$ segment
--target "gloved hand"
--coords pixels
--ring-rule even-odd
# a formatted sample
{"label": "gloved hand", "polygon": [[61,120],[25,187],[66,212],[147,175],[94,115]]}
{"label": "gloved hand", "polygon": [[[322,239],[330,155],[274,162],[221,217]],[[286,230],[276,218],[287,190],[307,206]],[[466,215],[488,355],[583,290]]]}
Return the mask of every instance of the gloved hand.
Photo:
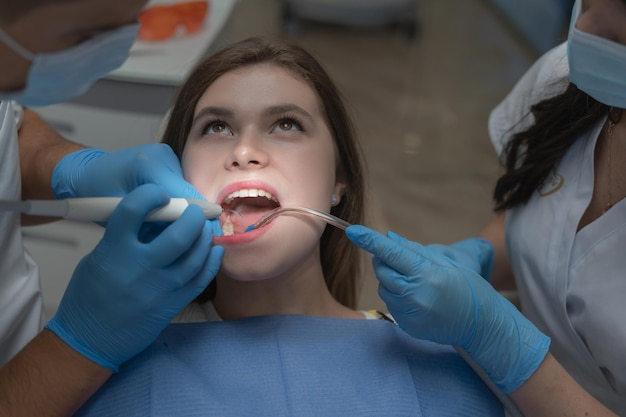
{"label": "gloved hand", "polygon": [[178,220],[168,225],[160,234],[147,243],[138,238],[144,218],[148,213],[170,201],[168,193],[154,185],[143,185],[127,195],[113,212],[103,237],[93,251],[80,261],[72,277],[55,315],[46,326],[79,353],[102,366],[117,371],[120,365],[147,347],[182,309],[206,288],[219,269],[223,252],[222,246],[212,246],[212,229],[217,221],[207,222],[198,206],[190,205]]}
{"label": "gloved hand", "polygon": [[184,180],[179,160],[167,144],[153,143],[108,153],[94,148],[89,148],[71,153],[62,158],[55,168],[52,178],[52,188],[55,195],[58,199],[81,197],[124,196],[140,185],[151,183],[161,186],[171,197],[178,197],[205,200],[203,196],[190,184]]}
{"label": "gloved hand", "polygon": [[[492,244],[488,240],[480,238],[468,238],[449,245],[439,244],[430,244],[426,246],[428,249],[440,254],[459,264],[469,268],[488,280],[490,279],[494,261],[494,249]],[[423,246],[417,243],[407,240],[393,232],[389,231],[386,236],[410,249],[414,247],[418,252]]]}
{"label": "gloved hand", "polygon": [[494,290],[489,283],[473,270],[450,259],[436,250],[403,239],[396,235],[390,238],[363,226],[356,225],[346,228],[347,236],[358,246],[373,254],[373,266],[379,282],[379,294],[402,329],[415,338],[462,347],[487,373],[493,382],[505,393],[513,392],[535,372],[548,352],[550,339],[543,334],[508,301]]}

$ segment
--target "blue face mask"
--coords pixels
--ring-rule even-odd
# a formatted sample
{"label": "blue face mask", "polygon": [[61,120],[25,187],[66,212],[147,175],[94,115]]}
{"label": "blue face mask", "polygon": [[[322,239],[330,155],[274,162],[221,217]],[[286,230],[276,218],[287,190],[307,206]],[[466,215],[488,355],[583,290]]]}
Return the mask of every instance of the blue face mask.
{"label": "blue face mask", "polygon": [[570,72],[570,80],[581,90],[596,100],[609,106],[620,108],[626,108],[626,46],[608,39],[586,33],[575,28],[575,24],[581,13],[581,0],[575,0],[569,32],[567,49]]}
{"label": "blue face mask", "polygon": [[26,82],[26,86],[23,90],[8,92],[0,92],[0,100],[14,100],[25,106],[42,106],[65,101],[85,93],[93,83],[115,69],[121,66],[127,58],[138,32],[139,24],[133,24],[102,33],[71,48],[59,52],[34,54],[24,48],[0,29],[0,40],[22,57],[32,62]]}

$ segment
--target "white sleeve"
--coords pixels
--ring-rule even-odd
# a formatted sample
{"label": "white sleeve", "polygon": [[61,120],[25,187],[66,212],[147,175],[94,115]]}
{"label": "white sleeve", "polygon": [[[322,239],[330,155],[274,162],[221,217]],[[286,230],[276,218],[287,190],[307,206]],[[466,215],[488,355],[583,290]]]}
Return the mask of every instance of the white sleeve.
{"label": "white sleeve", "polygon": [[9,102],[11,103],[13,110],[15,121],[18,132],[21,127],[22,122],[23,118],[23,107],[18,103],[14,101]]}
{"label": "white sleeve", "polygon": [[534,118],[530,112],[531,106],[547,98],[552,97],[564,91],[569,83],[568,76],[569,72],[566,43],[562,43],[539,58],[520,79],[501,103],[492,110],[488,122],[488,129],[491,141],[498,155],[502,156],[502,150],[514,134],[523,131],[532,125]]}

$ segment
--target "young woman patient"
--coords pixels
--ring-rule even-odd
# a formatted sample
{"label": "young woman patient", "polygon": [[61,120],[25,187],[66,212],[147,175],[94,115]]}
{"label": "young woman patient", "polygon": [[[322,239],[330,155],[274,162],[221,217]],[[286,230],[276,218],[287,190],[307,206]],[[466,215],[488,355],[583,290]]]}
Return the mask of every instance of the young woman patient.
{"label": "young woman patient", "polygon": [[186,79],[173,108],[163,139],[179,156],[185,177],[210,201],[221,203],[226,212],[220,217],[223,234],[214,241],[225,248],[222,267],[209,288],[179,315],[157,342],[121,369],[78,415],[251,415],[260,416],[303,415],[504,416],[501,404],[451,347],[413,339],[388,320],[366,320],[385,317],[355,310],[359,275],[359,249],[348,241],[343,231],[315,218],[297,214],[284,214],[265,226],[246,233],[246,228],[275,207],[301,206],[331,213],[351,223],[363,223],[364,183],[359,147],[338,92],[318,62],[301,48],[261,39],[251,39],[233,45],[201,62]]}
{"label": "young woman patient", "polygon": [[[322,69],[308,54],[297,49],[279,49],[257,41],[245,43],[225,51],[202,63],[189,77],[173,109],[164,139],[179,156],[185,176],[206,198],[238,213],[227,211],[221,217],[223,236],[214,241],[226,249],[221,270],[213,285],[200,301],[211,300],[219,317],[229,319],[266,315],[295,314],[349,318],[364,318],[363,314],[352,309],[356,304],[359,269],[359,249],[350,243],[344,232],[316,219],[297,214],[284,214],[265,227],[246,233],[246,228],[275,207],[301,206],[331,213],[351,223],[363,223],[363,178],[358,147],[351,124],[335,88]],[[209,301],[199,309],[192,306],[180,316],[184,320],[203,318],[201,312],[213,311]],[[210,313],[205,319],[216,319]]]}

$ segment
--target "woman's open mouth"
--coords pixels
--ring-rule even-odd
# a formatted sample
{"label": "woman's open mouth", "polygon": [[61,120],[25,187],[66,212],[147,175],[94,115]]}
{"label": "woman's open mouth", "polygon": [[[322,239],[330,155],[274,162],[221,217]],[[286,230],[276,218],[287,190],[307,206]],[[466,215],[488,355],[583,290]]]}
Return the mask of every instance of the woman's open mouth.
{"label": "woman's open mouth", "polygon": [[268,191],[261,189],[250,188],[248,189],[242,189],[232,192],[222,201],[221,205],[225,211],[220,217],[220,223],[224,237],[245,233],[247,228],[258,220],[266,213],[280,206],[278,200]]}

